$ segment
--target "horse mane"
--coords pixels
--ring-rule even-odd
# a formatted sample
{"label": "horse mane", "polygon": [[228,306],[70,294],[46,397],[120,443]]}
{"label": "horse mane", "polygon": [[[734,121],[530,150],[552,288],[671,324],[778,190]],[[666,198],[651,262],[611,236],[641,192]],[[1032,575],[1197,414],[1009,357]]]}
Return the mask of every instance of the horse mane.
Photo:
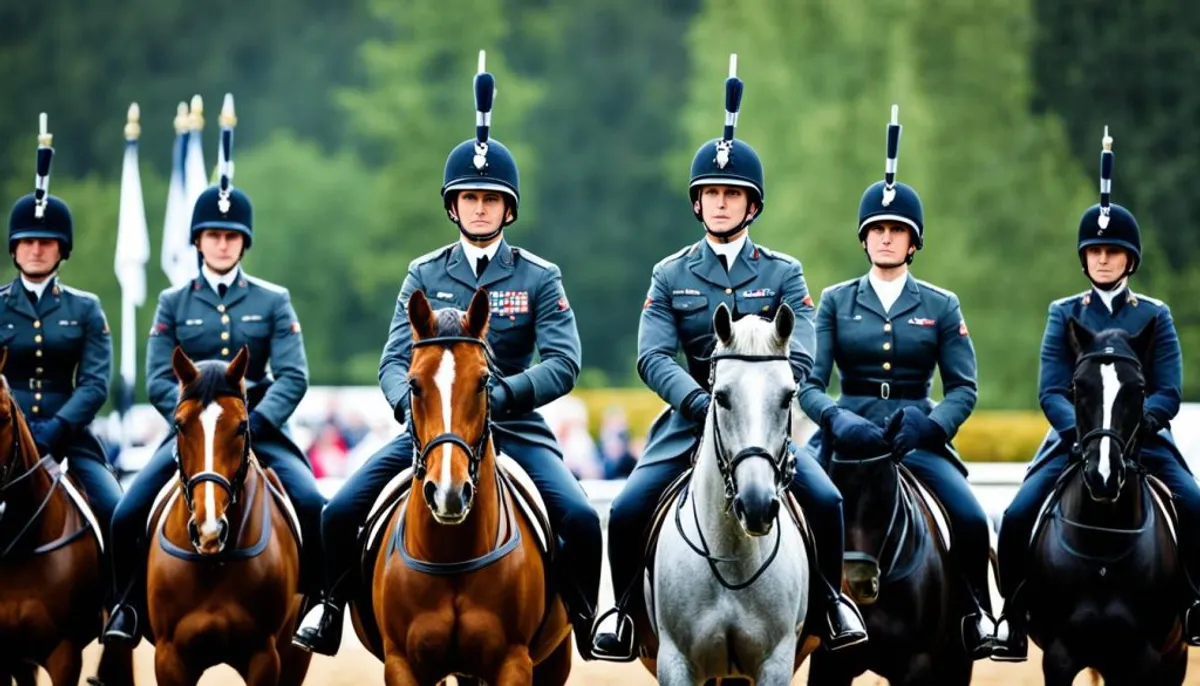
{"label": "horse mane", "polygon": [[789,341],[780,341],[776,335],[774,322],[757,315],[747,315],[733,322],[733,339],[730,346],[725,346],[717,336],[715,353],[729,353],[746,355],[763,356],[786,354]]}
{"label": "horse mane", "polygon": [[[437,338],[446,337],[460,337],[468,335],[464,324],[467,313],[463,310],[455,308],[443,308],[433,311],[435,321],[433,337]],[[494,354],[491,346],[485,336],[482,341],[489,368],[494,367]]]}
{"label": "horse mane", "polygon": [[243,397],[244,393],[240,387],[230,382],[227,376],[227,363],[214,360],[200,362],[196,364],[198,372],[197,378],[182,390],[179,401],[195,400],[202,406],[207,406],[213,402],[219,397]]}
{"label": "horse mane", "polygon": [[1103,352],[1109,354],[1124,356],[1141,361],[1132,345],[1133,335],[1121,328],[1110,328],[1097,332],[1091,343],[1083,353],[1086,354]]}

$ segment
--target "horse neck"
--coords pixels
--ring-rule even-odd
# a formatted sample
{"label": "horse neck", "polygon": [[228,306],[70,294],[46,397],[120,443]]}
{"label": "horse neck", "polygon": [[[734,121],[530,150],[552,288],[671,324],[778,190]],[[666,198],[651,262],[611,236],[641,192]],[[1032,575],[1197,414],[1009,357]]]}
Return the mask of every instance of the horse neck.
{"label": "horse neck", "polygon": [[890,543],[887,539],[892,530],[903,525],[903,518],[908,516],[903,504],[899,481],[900,477],[899,468],[890,460],[879,460],[865,465],[840,464],[833,471],[833,481],[843,495],[843,509],[845,520],[845,546],[848,551],[864,552],[882,557],[885,547]]}
{"label": "horse neck", "polygon": [[502,502],[493,439],[489,438],[479,469],[475,499],[465,520],[458,524],[448,525],[437,522],[420,492],[421,484],[417,481],[407,500],[405,516],[409,520],[405,533],[405,545],[414,557],[431,562],[455,562],[483,556],[496,547]]}
{"label": "horse neck", "polygon": [[746,535],[739,524],[725,495],[725,483],[719,468],[710,415],[706,425],[690,484],[690,497],[693,501],[696,523],[712,555],[720,557],[738,557],[749,563],[757,562],[754,551],[764,545],[773,543],[775,534],[761,538],[754,538]]}
{"label": "horse neck", "polygon": [[37,532],[47,535],[60,533],[65,522],[66,510],[55,502],[46,502],[56,483],[46,468],[35,468],[40,458],[35,444],[23,415],[19,411],[16,417],[18,436],[16,444],[17,454],[9,458],[15,461],[9,481],[22,477],[21,482],[6,490],[3,495],[6,506],[4,517],[0,518],[0,551],[7,547],[9,541],[30,523],[30,519],[45,502],[45,507],[33,527],[22,536],[24,543],[32,543],[41,538],[30,535]]}

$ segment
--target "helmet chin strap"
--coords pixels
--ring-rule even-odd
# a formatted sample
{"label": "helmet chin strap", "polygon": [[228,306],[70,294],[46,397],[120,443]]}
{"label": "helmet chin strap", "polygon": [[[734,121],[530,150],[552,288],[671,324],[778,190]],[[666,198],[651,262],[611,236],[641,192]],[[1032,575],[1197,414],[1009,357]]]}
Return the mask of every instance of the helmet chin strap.
{"label": "helmet chin strap", "polygon": [[461,235],[467,240],[473,243],[487,242],[494,239],[502,234],[505,227],[503,224],[495,230],[487,234],[481,235],[471,233],[467,231],[460,221],[455,221]]}

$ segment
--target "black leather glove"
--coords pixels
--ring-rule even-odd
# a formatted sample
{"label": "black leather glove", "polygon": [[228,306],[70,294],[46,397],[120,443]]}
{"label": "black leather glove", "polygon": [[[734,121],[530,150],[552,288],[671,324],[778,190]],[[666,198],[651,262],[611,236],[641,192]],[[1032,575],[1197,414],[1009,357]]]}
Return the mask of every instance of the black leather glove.
{"label": "black leather glove", "polygon": [[256,411],[250,411],[248,422],[252,441],[264,438],[275,432],[275,427],[262,415]]}
{"label": "black leather glove", "polygon": [[488,395],[489,409],[492,417],[496,418],[504,416],[508,411],[511,400],[511,393],[506,385],[498,379],[490,383]]}
{"label": "black leather glove", "polygon": [[933,450],[941,449],[945,445],[947,437],[941,427],[916,406],[908,406],[891,416],[886,434],[896,455],[901,457],[918,448]]}
{"label": "black leather glove", "polygon": [[1140,430],[1143,437],[1148,438],[1157,434],[1166,427],[1166,423],[1161,420],[1153,411],[1145,411],[1140,426]]}
{"label": "black leather glove", "polygon": [[687,418],[696,423],[702,425],[706,422],[711,401],[711,395],[702,389],[697,389],[688,395],[685,399],[682,405],[682,411]]}
{"label": "black leather glove", "polygon": [[44,420],[33,420],[27,423],[32,434],[40,456],[53,455],[57,459],[62,458],[56,452],[60,446],[61,441],[66,432],[67,425],[65,421],[57,417]]}
{"label": "black leather glove", "polygon": [[831,446],[834,451],[852,456],[867,457],[885,454],[891,450],[882,428],[850,411],[842,408],[837,408],[830,413],[825,422],[826,434],[831,441]]}

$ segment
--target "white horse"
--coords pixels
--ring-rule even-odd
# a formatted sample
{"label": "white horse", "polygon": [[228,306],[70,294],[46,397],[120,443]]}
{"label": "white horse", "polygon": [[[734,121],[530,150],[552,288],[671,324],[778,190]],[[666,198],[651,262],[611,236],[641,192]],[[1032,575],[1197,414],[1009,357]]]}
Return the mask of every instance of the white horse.
{"label": "white horse", "polygon": [[795,471],[789,444],[792,409],[797,387],[787,355],[796,316],[785,303],[771,321],[751,315],[732,322],[730,312],[722,303],[713,316],[718,341],[712,363],[712,401],[690,484],[678,497],[657,541],[654,577],[654,613],[658,633],[657,678],[665,686],[704,683],[707,679],[728,676],[751,677],[758,686],[787,685],[793,676],[797,642],[807,612],[810,569],[805,545],[798,528],[787,513],[781,514],[781,498]]}

